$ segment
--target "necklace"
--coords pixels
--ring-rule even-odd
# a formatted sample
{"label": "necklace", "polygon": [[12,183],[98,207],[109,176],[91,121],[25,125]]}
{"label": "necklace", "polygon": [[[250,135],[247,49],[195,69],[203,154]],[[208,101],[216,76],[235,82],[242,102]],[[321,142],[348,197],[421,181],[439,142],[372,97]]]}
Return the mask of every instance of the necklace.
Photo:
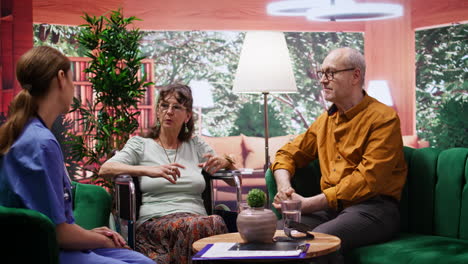
{"label": "necklace", "polygon": [[176,162],[177,156],[179,144],[178,142],[177,144],[175,156],[173,161],[171,162],[170,158],[162,141],[163,140],[159,140],[159,143],[160,141],[162,147],[163,147],[164,152],[169,162],[169,164],[174,163]]}

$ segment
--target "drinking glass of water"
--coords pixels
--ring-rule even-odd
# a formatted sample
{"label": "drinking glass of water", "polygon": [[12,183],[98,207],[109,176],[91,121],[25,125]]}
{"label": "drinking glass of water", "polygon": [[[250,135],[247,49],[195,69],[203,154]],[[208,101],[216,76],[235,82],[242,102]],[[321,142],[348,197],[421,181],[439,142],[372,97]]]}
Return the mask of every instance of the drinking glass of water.
{"label": "drinking glass of water", "polygon": [[300,222],[301,220],[301,201],[299,200],[285,200],[281,202],[281,207],[282,215],[284,222],[284,227],[283,229],[285,233],[289,236],[291,236],[291,231],[292,231],[289,225],[289,222],[292,221]]}

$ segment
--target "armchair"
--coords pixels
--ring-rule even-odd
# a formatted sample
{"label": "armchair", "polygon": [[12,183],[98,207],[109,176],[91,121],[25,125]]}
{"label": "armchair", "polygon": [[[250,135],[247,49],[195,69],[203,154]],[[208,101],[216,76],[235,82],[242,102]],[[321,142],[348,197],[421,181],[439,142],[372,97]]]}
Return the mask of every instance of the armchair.
{"label": "armchair", "polygon": [[[136,228],[135,224],[139,217],[139,210],[142,202],[140,186],[138,177],[132,177],[128,175],[120,175],[114,178],[114,199],[115,203],[114,218],[116,225],[116,230],[126,239],[129,246],[134,249],[135,247],[135,234]],[[220,171],[212,175],[203,170],[202,173],[205,179],[206,185],[205,190],[202,194],[205,208],[208,214],[219,214],[224,220],[230,232],[236,232],[236,220],[237,214],[233,212],[221,210],[216,210],[214,204],[213,186],[212,181],[215,180],[233,180],[236,188],[237,206],[237,211],[239,211],[242,191],[241,180],[241,172],[236,170],[229,171],[225,170]]]}
{"label": "armchair", "polygon": [[[2,228],[2,234],[4,238],[8,238],[8,242],[2,246],[2,263],[37,263],[52,264],[59,263],[59,247],[56,239],[55,226],[49,218],[41,213],[33,210],[20,208],[11,208],[0,206],[0,225]],[[84,228],[89,229],[101,226],[108,225],[111,203],[110,195],[100,186],[83,184],[72,182],[73,190],[74,212],[76,223]]]}

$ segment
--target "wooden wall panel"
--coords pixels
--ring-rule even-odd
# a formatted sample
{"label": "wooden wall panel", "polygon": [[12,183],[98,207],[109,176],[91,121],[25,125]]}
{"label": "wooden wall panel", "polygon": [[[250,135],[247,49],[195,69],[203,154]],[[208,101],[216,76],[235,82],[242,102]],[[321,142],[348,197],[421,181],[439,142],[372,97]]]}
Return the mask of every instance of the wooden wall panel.
{"label": "wooden wall panel", "polygon": [[[84,12],[94,15],[101,15],[108,11],[123,8],[126,15],[134,15],[144,20],[136,24],[141,28],[148,30],[261,30],[298,31],[364,31],[364,23],[360,22],[348,23],[324,22],[311,22],[302,17],[274,17],[266,14],[266,4],[275,0],[199,0],[195,1],[179,0],[102,0],[98,1],[82,0],[65,1],[61,0],[33,0],[34,23],[78,25],[83,23],[82,16]],[[411,3],[412,28],[415,29],[459,22],[468,22],[468,0],[405,0]],[[356,0],[356,2],[389,2],[389,0]]]}
{"label": "wooden wall panel", "polygon": [[[142,0],[126,0],[124,10],[127,15],[134,15],[145,20],[135,24],[144,29],[167,30],[235,30],[233,31],[258,30],[297,31],[364,31],[364,23],[360,22],[346,23],[341,23],[317,22],[307,21],[305,17],[287,17],[271,16],[266,13],[266,5],[272,0],[206,0],[190,1],[180,0],[164,1]],[[145,6],[144,10],[140,6]]]}
{"label": "wooden wall panel", "polygon": [[411,0],[412,29],[419,29],[443,25],[448,25],[454,23],[468,23],[468,0]]}
{"label": "wooden wall panel", "polygon": [[[11,3],[11,13],[6,16],[2,17],[0,27],[1,31],[0,34],[1,38],[0,55],[2,82],[0,93],[1,95],[0,101],[1,99],[0,111],[6,113],[10,102],[14,95],[21,90],[21,88],[15,77],[15,67],[16,63],[22,54],[33,47],[32,16],[32,0],[16,0]],[[8,1],[2,1],[3,3]]]}
{"label": "wooden wall panel", "polygon": [[[124,4],[123,5],[124,0],[97,0],[93,1],[89,0],[73,0],[69,1],[61,0],[34,0],[33,5],[34,23],[41,23],[65,25],[80,25],[84,23],[84,20],[80,17],[87,13],[94,16],[99,16],[111,10],[123,8]],[[143,8],[145,7],[136,3],[139,7]]]}
{"label": "wooden wall panel", "polygon": [[98,1],[80,0],[69,1],[56,0],[34,0],[33,4],[34,12],[34,23],[41,23],[75,25],[83,24],[82,16],[84,12],[94,15],[101,15],[108,11],[122,7],[126,16],[135,16],[144,20],[135,24],[143,30],[268,30],[291,31],[364,31],[364,23],[360,22],[346,23],[311,22],[302,17],[274,17],[266,14],[266,4],[272,0],[199,0],[195,1],[177,0],[105,0]]}
{"label": "wooden wall panel", "polygon": [[396,0],[405,5],[405,13],[404,17],[390,20],[369,22],[366,25],[365,36],[365,55],[367,67],[366,78],[366,85],[371,80],[387,80],[391,91],[394,107],[397,111],[401,120],[401,127],[403,135],[413,135],[416,133],[415,116],[415,33],[411,26],[410,5],[410,1],[400,0]]}
{"label": "wooden wall panel", "polygon": [[[32,4],[32,0],[15,0],[13,4],[13,59],[14,67],[22,54],[29,50],[33,47],[33,25]],[[21,88],[18,82],[16,81],[16,77],[14,76],[13,80],[13,86],[15,94],[19,92]],[[16,75],[15,70],[13,75]]]}

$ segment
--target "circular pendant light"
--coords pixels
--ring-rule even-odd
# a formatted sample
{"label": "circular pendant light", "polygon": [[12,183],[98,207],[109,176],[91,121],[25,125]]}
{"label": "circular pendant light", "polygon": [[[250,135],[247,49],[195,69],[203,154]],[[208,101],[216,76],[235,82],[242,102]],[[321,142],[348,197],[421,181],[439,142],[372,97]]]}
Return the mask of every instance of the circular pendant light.
{"label": "circular pendant light", "polygon": [[284,16],[306,16],[308,20],[325,21],[360,21],[384,19],[399,17],[403,15],[403,9],[401,5],[384,3],[356,3],[351,0],[288,0],[286,1],[280,1],[271,3],[267,5],[267,13],[271,15]]}
{"label": "circular pendant light", "polygon": [[351,1],[343,1],[343,3],[339,5],[337,4],[319,8],[310,8],[307,12],[307,20],[328,21],[363,21],[384,19],[388,19],[402,16],[403,12],[402,6],[395,4],[373,3],[362,3],[358,4]]}
{"label": "circular pendant light", "polygon": [[329,4],[329,0],[288,0],[286,1],[280,1],[269,3],[267,6],[267,12],[269,15],[280,16],[307,16],[307,11],[312,8],[319,8]]}

